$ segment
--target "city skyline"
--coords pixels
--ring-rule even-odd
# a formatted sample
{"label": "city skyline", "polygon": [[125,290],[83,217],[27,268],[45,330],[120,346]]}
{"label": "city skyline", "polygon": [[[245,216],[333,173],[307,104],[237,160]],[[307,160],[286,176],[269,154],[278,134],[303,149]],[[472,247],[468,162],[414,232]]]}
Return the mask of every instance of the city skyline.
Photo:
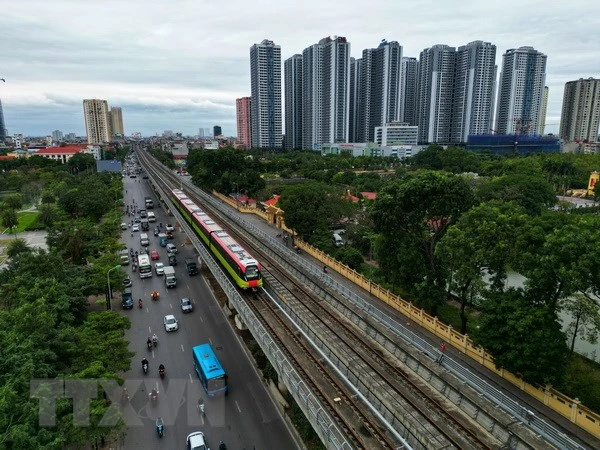
{"label": "city skyline", "polygon": [[[150,136],[168,128],[194,136],[199,128],[220,122],[225,135],[236,135],[235,99],[250,95],[248,47],[264,39],[272,40],[280,46],[282,62],[325,36],[346,36],[351,44],[351,57],[361,58],[363,49],[375,48],[381,40],[396,41],[403,46],[403,57],[417,57],[425,49],[441,43],[455,48],[478,39],[496,46],[496,66],[501,67],[501,55],[511,48],[530,46],[547,55],[546,84],[549,88],[548,115],[546,119],[546,132],[558,133],[565,82],[599,76],[596,61],[600,52],[595,44],[600,33],[596,24],[600,7],[577,0],[565,5],[553,5],[535,0],[526,5],[512,1],[482,4],[474,1],[445,6],[431,1],[409,6],[375,0],[367,9],[359,1],[333,2],[325,7],[310,0],[291,8],[281,5],[273,9],[263,0],[250,4],[236,0],[230,2],[234,12],[217,20],[203,21],[211,40],[196,39],[192,24],[219,9],[215,6],[177,1],[170,5],[174,14],[163,14],[162,9],[136,0],[116,5],[110,13],[99,5],[81,5],[58,0],[49,4],[32,0],[15,4],[0,19],[3,30],[2,58],[7,61],[0,75],[7,80],[0,88],[6,126],[10,134],[47,135],[56,129],[69,130],[83,136],[85,130],[80,111],[82,98],[101,98],[122,107],[126,116],[126,133],[138,131]],[[574,30],[564,27],[571,20],[579,24]],[[290,25],[299,21],[306,24],[291,31]],[[89,29],[92,22],[103,25]],[[398,27],[400,17],[406,26]]]}

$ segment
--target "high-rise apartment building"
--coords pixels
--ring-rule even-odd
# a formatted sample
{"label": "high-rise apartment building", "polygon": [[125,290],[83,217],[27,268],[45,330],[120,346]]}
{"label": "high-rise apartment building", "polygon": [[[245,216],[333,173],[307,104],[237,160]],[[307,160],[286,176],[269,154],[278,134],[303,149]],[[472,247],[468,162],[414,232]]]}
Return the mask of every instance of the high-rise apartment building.
{"label": "high-rise apartment building", "polygon": [[272,41],[264,40],[259,44],[254,44],[250,50],[251,88],[251,118],[252,126],[251,135],[253,148],[273,149],[281,148],[282,144],[281,65],[281,48]]}
{"label": "high-rise apartment building", "polygon": [[302,149],[302,55],[296,54],[284,61],[285,109],[285,139],[284,146],[286,150]]}
{"label": "high-rise apartment building", "polygon": [[247,149],[250,149],[252,145],[251,138],[251,97],[244,97],[236,99],[237,140]]}
{"label": "high-rise apartment building", "polygon": [[400,96],[402,46],[396,41],[388,42],[384,39],[377,48],[363,50],[362,57],[360,95],[360,107],[358,117],[358,142],[374,142],[374,128],[398,120],[400,109]]}
{"label": "high-rise apartment building", "polygon": [[303,132],[303,148],[308,149],[319,150],[324,143],[333,143],[348,142],[349,130],[349,118],[350,44],[345,37],[322,38],[318,43],[307,48],[303,52],[303,72],[302,76],[303,86],[302,94]]}
{"label": "high-rise apartment building", "polygon": [[467,142],[468,135],[489,134],[493,118],[496,71],[495,59],[496,55],[496,46],[488,42],[475,41],[458,48],[456,55],[452,117],[450,141],[456,143]]}
{"label": "high-rise apartment building", "polygon": [[54,130],[52,133],[52,141],[56,142],[60,142],[63,138],[63,134],[62,131],[58,130]]}
{"label": "high-rise apartment building", "polygon": [[399,95],[400,103],[399,121],[411,125],[417,125],[417,105],[418,83],[418,62],[416,58],[412,57],[402,57],[401,62],[401,70],[400,93]]}
{"label": "high-rise apartment building", "polygon": [[350,58],[350,81],[349,108],[349,142],[358,143],[358,130],[359,128],[358,121],[360,109],[360,90],[362,77],[361,73],[362,59]]}
{"label": "high-rise apartment building", "polygon": [[92,99],[85,99],[83,102],[85,124],[88,144],[98,144],[110,142],[110,126],[108,105],[106,100]]}
{"label": "high-rise apartment building", "polygon": [[559,135],[561,139],[570,142],[579,140],[593,143],[598,142],[598,134],[600,119],[600,79],[590,78],[567,82],[565,86],[562,109]]}
{"label": "high-rise apartment building", "polygon": [[454,87],[454,77],[456,58],[456,48],[439,44],[423,50],[420,54],[419,69],[418,100],[417,119],[419,130],[419,142],[438,143],[445,143],[450,142],[452,119],[452,114]]}
{"label": "high-rise apartment building", "polygon": [[543,135],[545,134],[545,130],[546,120],[548,102],[549,92],[549,87],[545,86],[543,91],[543,95],[541,113],[541,117],[540,134]]}
{"label": "high-rise apartment building", "polygon": [[[199,128],[198,133],[198,137],[201,139],[205,137],[205,135],[204,128],[200,127],[202,128]],[[239,138],[239,133],[238,136]]]}
{"label": "high-rise apartment building", "polygon": [[222,130],[221,126],[215,125],[213,128],[213,137],[217,137],[222,135]]}
{"label": "high-rise apartment building", "polygon": [[0,143],[3,143],[6,139],[8,134],[6,129],[5,124],[3,113],[2,104],[1,99],[0,101]]}
{"label": "high-rise apartment building", "polygon": [[112,136],[124,136],[124,132],[122,112],[122,108],[118,107],[111,107],[110,111],[111,133]]}
{"label": "high-rise apartment building", "polygon": [[503,56],[503,63],[499,83],[498,103],[495,128],[498,134],[539,134],[541,124],[543,92],[545,83],[547,56],[531,47],[525,46],[516,49],[509,49]]}

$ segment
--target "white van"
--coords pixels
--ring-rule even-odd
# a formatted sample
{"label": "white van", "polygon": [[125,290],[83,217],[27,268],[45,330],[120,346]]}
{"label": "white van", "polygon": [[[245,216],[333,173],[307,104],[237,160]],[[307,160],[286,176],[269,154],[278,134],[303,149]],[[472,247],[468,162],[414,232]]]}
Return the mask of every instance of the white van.
{"label": "white van", "polygon": [[149,222],[154,222],[156,221],[156,217],[154,212],[150,211],[147,214],[147,218]]}
{"label": "white van", "polygon": [[149,239],[147,234],[146,233],[142,233],[140,236],[140,244],[143,246],[149,246]]}
{"label": "white van", "polygon": [[333,233],[333,242],[336,247],[339,247],[343,246],[344,243],[341,237],[338,233]]}

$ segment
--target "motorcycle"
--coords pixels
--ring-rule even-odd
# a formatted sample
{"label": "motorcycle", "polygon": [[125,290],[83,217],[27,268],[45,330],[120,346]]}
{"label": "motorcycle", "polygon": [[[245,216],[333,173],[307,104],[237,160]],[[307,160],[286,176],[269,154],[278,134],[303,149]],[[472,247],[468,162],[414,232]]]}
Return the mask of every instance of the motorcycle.
{"label": "motorcycle", "polygon": [[165,373],[165,369],[166,368],[163,367],[159,368],[159,374],[161,379],[164,379]]}
{"label": "motorcycle", "polygon": [[222,441],[220,441],[219,448],[219,450],[226,450],[227,447],[226,446],[224,442]]}
{"label": "motorcycle", "polygon": [[143,307],[143,303],[141,299],[138,300],[138,305],[139,309],[142,309]]}
{"label": "motorcycle", "polygon": [[153,389],[151,393],[149,395],[152,402],[155,403],[157,402],[158,395],[158,391],[155,389]]}
{"label": "motorcycle", "polygon": [[164,424],[161,418],[158,418],[156,421],[156,428],[159,439],[163,437],[164,429]]}
{"label": "motorcycle", "polygon": [[135,272],[137,267],[134,263],[132,266],[132,271]]}
{"label": "motorcycle", "polygon": [[198,402],[198,410],[200,414],[205,415],[205,407],[204,403],[202,399],[199,399]]}
{"label": "motorcycle", "polygon": [[152,342],[155,348],[157,346],[158,340],[157,336],[154,334],[152,338]]}
{"label": "motorcycle", "polygon": [[142,366],[144,374],[147,374],[148,370],[148,364],[146,363],[145,362]]}
{"label": "motorcycle", "polygon": [[160,296],[160,295],[157,291],[153,291],[151,295],[152,300],[156,301],[159,300]]}
{"label": "motorcycle", "polygon": [[152,343],[149,339],[147,342],[147,346],[148,350],[152,350]]}

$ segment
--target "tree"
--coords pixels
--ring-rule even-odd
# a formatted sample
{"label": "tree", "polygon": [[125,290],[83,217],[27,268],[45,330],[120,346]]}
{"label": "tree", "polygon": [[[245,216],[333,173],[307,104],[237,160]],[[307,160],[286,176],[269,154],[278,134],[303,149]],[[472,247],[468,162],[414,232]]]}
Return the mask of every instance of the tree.
{"label": "tree", "polygon": [[325,230],[334,225],[339,223],[340,218],[351,211],[352,205],[343,198],[343,191],[333,186],[316,182],[286,186],[283,190],[279,205],[284,212],[285,224],[296,231],[304,240],[308,241],[316,230]]}
{"label": "tree", "polygon": [[10,194],[12,195],[8,195],[5,199],[6,206],[10,209],[18,210],[22,207],[23,201],[23,196],[19,194]]}
{"label": "tree", "polygon": [[80,152],[75,154],[67,161],[67,165],[69,169],[72,173],[76,173],[84,171],[88,169],[95,171],[96,167],[96,160],[92,155],[87,153]]}
{"label": "tree", "polygon": [[379,255],[380,266],[392,283],[399,282],[401,287],[413,295],[420,306],[427,307],[431,313],[435,315],[439,304],[445,301],[447,281],[447,276],[436,252],[436,247],[450,226],[454,224],[473,204],[473,192],[464,177],[436,172],[421,172],[407,176],[404,180],[391,183],[380,192],[373,205],[372,216],[376,229],[382,236],[379,246],[388,250]]}
{"label": "tree", "polygon": [[597,344],[600,331],[600,307],[598,300],[577,292],[576,294],[563,300],[562,310],[567,311],[572,319],[567,325],[566,332],[571,339],[570,350],[572,356],[576,340],[577,337],[592,344]]}
{"label": "tree", "polygon": [[505,369],[521,377],[526,381],[533,384],[555,384],[560,382],[564,374],[567,350],[565,342],[567,337],[561,330],[561,325],[555,310],[539,302],[535,301],[531,294],[521,289],[510,289],[504,292],[489,292],[482,304],[478,330],[473,335],[474,341],[485,349],[493,356],[496,367]]}
{"label": "tree", "polygon": [[477,195],[482,201],[486,201],[494,199],[505,201],[515,201],[525,208],[528,213],[532,215],[540,214],[544,210],[549,208],[556,203],[556,196],[550,184],[540,176],[520,174],[509,174],[481,183],[477,190]]}
{"label": "tree", "polygon": [[364,259],[360,251],[352,247],[346,247],[338,250],[335,255],[337,260],[338,260],[352,269],[359,270],[361,266],[364,262]]}
{"label": "tree", "polygon": [[18,226],[18,217],[15,209],[8,208],[4,208],[0,218],[4,227],[9,228],[10,232],[12,233],[14,227]]}
{"label": "tree", "polygon": [[461,333],[466,334],[468,317],[466,310],[481,298],[482,293],[488,286],[484,280],[485,276],[490,276],[492,289],[502,289],[506,274],[506,270],[515,258],[517,253],[517,246],[514,238],[528,222],[527,212],[515,202],[505,203],[497,201],[491,201],[477,206],[465,213],[447,232],[441,240],[436,252],[439,259],[449,272],[449,280],[448,289],[460,302]]}
{"label": "tree", "polygon": [[28,247],[27,242],[23,239],[15,239],[8,244],[7,250],[7,254],[11,259],[23,253],[30,252],[32,249]]}
{"label": "tree", "polygon": [[55,222],[58,218],[58,211],[55,205],[50,203],[43,203],[39,208],[40,213],[39,220],[47,227],[51,227]]}

